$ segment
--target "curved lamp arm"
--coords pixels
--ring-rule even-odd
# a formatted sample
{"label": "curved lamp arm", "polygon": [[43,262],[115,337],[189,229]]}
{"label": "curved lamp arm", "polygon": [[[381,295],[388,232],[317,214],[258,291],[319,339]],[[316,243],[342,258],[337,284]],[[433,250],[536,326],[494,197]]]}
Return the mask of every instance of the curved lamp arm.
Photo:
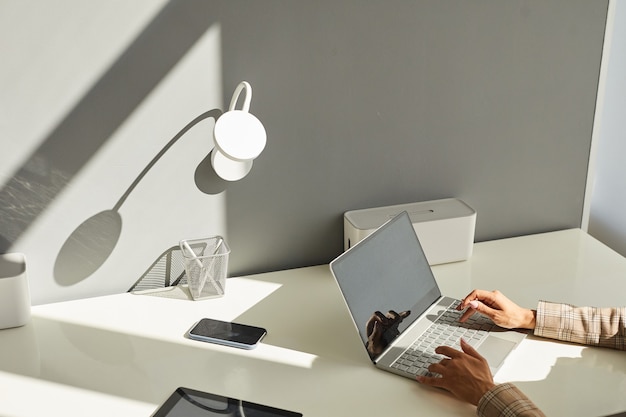
{"label": "curved lamp arm", "polygon": [[212,118],[216,120],[221,116],[222,112],[220,109],[212,109],[198,116],[189,123],[169,141],[153,159],[147,165],[129,187],[116,204],[113,209],[114,211],[118,211],[122,204],[123,204],[130,194],[147,173],[155,164],[167,151],[172,146],[188,131],[198,123],[208,118]]}

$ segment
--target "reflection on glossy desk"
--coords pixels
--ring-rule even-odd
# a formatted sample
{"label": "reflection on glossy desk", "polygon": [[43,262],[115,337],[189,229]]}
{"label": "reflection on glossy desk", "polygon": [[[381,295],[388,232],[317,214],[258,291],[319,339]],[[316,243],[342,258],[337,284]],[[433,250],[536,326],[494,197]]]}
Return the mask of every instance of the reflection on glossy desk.
{"label": "reflection on glossy desk", "polygon": [[[145,295],[121,294],[33,307],[33,320],[25,327],[0,331],[0,415],[14,417],[51,415],[74,416],[149,416],[176,387],[183,386],[301,412],[306,416],[475,415],[475,409],[452,398],[449,394],[373,368],[368,358],[326,265],[229,279],[225,298],[193,301]],[[578,229],[476,244],[471,260],[433,267],[443,292],[460,298],[473,288],[500,289],[521,305],[534,307],[538,299],[596,305],[622,305],[626,287],[626,260]],[[530,337],[511,355],[496,376],[497,382],[513,381],[550,416],[599,416],[626,409],[626,353],[551,341]],[[184,333],[202,316],[237,321],[268,328],[268,334],[258,349],[247,351],[187,340]]]}

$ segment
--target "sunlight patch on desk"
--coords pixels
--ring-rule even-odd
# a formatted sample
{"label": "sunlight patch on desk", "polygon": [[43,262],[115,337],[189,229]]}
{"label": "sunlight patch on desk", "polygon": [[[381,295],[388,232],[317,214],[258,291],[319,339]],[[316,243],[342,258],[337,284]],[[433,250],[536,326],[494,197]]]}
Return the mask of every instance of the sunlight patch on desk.
{"label": "sunlight patch on desk", "polygon": [[[626,392],[626,359],[623,352],[611,349],[578,345],[544,339],[543,341],[537,339],[537,351],[527,352],[524,357],[530,358],[531,363],[518,363],[516,377],[506,377],[516,385],[544,411],[546,415],[557,416],[594,416],[609,415],[617,409],[626,409],[626,397],[616,394]],[[535,369],[527,371],[527,365]],[[540,362],[539,367],[534,362]],[[553,359],[546,360],[546,356]]]}
{"label": "sunlight patch on desk", "polygon": [[[568,358],[575,359],[580,358],[585,347],[577,345],[550,341],[545,339],[535,338],[530,336],[508,356],[502,367],[494,376],[495,382],[526,381],[539,381],[547,379],[557,361],[563,358]],[[545,353],[547,349],[554,353],[548,355]],[[534,358],[530,362],[521,358]]]}
{"label": "sunlight patch on desk", "polygon": [[314,362],[319,356],[303,352],[294,350],[271,345],[261,344],[256,348],[255,357],[261,359],[282,364],[304,368],[312,368]]}
{"label": "sunlight patch on desk", "polygon": [[[225,307],[229,306],[232,314],[231,321],[269,296],[284,285],[280,283],[262,281],[246,278],[229,278],[227,281],[226,296],[218,300],[224,300]],[[230,295],[236,295],[237,302],[229,302]],[[232,306],[229,304],[237,304]]]}
{"label": "sunlight patch on desk", "polygon": [[[89,390],[36,378],[32,378],[0,371],[0,386],[2,386],[2,415],[6,417],[16,417],[38,415],[84,415],[108,417],[112,415],[148,415],[154,411],[157,405],[149,403]],[[24,401],[27,397],[30,401]]]}
{"label": "sunlight patch on desk", "polygon": [[319,358],[317,355],[286,348],[262,342],[258,344],[255,348],[250,350],[246,349],[242,349],[189,339],[189,345],[195,347],[201,347],[206,350],[210,350],[225,354],[239,356],[247,359],[252,358],[255,360],[262,360],[282,365],[292,366],[302,368],[312,368],[314,361]]}
{"label": "sunlight patch on desk", "polygon": [[[232,321],[280,288],[282,284],[265,282],[242,278],[232,278],[227,280],[226,295],[222,297],[197,301],[178,299],[163,300],[162,298],[128,293],[115,295],[98,297],[37,306],[33,308],[33,315],[74,324],[161,339],[169,339],[167,335],[178,338],[196,321],[204,317],[208,317],[228,321]],[[174,309],[177,314],[171,314]]]}

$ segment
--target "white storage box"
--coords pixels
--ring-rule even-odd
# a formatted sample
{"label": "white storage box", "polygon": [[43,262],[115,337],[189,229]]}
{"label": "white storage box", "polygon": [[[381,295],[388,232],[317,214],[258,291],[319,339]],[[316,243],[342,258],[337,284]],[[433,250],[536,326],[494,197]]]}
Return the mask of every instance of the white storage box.
{"label": "white storage box", "polygon": [[459,199],[446,199],[359,210],[348,211],[344,215],[344,251],[349,248],[371,233],[387,221],[403,211],[407,211],[409,215],[428,261],[430,265],[466,260],[471,256],[473,247],[475,230],[476,214],[475,210]]}
{"label": "white storage box", "polygon": [[25,255],[20,253],[11,253],[9,254],[0,254],[0,329],[16,327],[25,325],[30,319],[31,309],[31,305],[29,289],[27,280],[26,263]]}

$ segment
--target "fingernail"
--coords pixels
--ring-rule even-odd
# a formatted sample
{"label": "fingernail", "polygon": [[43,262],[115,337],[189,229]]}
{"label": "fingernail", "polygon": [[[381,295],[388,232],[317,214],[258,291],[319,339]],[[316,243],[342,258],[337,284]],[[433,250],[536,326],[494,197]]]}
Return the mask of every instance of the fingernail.
{"label": "fingernail", "polygon": [[479,304],[478,301],[474,300],[472,302],[471,300],[469,304],[473,309],[477,309]]}

